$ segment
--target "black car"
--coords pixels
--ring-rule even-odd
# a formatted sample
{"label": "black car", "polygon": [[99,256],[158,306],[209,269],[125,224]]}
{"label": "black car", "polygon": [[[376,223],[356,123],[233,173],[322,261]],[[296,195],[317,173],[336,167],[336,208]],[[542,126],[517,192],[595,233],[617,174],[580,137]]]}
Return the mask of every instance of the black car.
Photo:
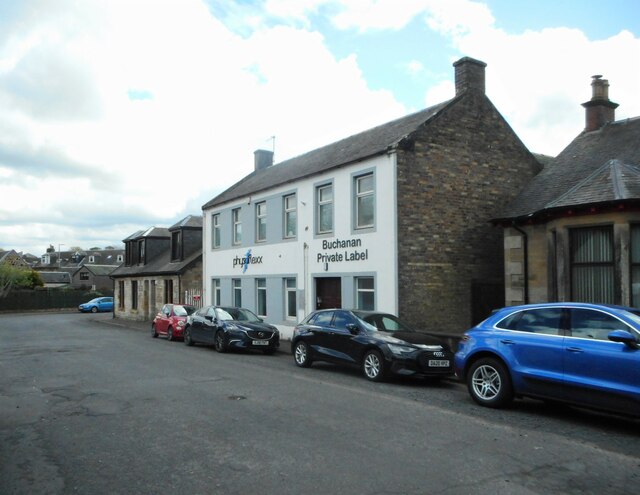
{"label": "black car", "polygon": [[313,361],[325,361],[357,366],[361,368],[366,378],[373,381],[380,381],[389,374],[440,377],[453,375],[453,353],[445,344],[435,337],[414,330],[391,314],[356,310],[331,309],[312,312],[294,330],[292,341],[292,352],[296,364],[301,367],[309,367]]}
{"label": "black car", "polygon": [[276,327],[265,322],[248,309],[232,307],[205,306],[188,317],[184,332],[184,343],[190,346],[196,343],[210,344],[214,345],[217,351],[223,353],[230,349],[253,349],[260,350],[266,354],[273,354],[279,346],[279,332]]}

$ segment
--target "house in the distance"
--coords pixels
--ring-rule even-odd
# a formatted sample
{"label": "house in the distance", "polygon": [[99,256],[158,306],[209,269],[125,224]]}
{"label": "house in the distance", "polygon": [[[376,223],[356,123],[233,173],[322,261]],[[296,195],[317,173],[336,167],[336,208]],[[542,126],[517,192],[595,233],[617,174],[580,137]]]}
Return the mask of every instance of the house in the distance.
{"label": "house in the distance", "polygon": [[615,121],[615,110],[618,105],[609,99],[607,80],[595,75],[592,81],[592,99],[585,103],[586,128],[549,164],[527,186],[502,212],[494,221],[504,226],[504,242],[506,305],[552,301],[580,301],[640,306],[640,117]]}
{"label": "house in the distance", "polygon": [[152,227],[144,231],[139,231],[124,239],[125,247],[125,263],[111,272],[111,278],[115,281],[114,308],[115,317],[143,321],[153,319],[164,303],[187,303],[199,305],[202,285],[202,217],[190,215],[169,228]]}

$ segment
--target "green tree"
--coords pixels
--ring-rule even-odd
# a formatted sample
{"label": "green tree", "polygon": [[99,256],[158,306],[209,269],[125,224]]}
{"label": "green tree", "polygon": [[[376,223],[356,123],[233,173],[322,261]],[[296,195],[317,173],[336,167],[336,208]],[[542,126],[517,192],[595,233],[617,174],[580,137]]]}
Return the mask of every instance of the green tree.
{"label": "green tree", "polygon": [[14,288],[23,288],[32,289],[44,286],[44,283],[39,272],[29,268],[11,266],[13,265],[3,264],[0,267],[0,298],[6,297],[7,294]]}
{"label": "green tree", "polygon": [[11,290],[15,286],[24,287],[29,285],[29,277],[32,270],[16,267],[6,264],[2,264],[0,267],[0,298],[4,298]]}

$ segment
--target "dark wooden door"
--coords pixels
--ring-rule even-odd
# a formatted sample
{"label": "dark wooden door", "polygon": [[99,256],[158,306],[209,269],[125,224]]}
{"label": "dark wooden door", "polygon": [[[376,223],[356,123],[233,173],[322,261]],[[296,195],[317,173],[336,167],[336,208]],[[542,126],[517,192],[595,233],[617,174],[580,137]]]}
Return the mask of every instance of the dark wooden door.
{"label": "dark wooden door", "polygon": [[341,279],[338,277],[328,277],[326,278],[316,278],[316,309],[322,309],[341,308]]}

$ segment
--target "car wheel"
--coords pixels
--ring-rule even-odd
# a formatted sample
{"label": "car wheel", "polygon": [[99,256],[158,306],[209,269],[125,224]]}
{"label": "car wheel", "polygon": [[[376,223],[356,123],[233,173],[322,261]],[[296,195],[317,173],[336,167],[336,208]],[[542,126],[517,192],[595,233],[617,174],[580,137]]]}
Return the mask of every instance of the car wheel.
{"label": "car wheel", "polygon": [[375,350],[369,350],[364,356],[362,363],[362,369],[366,378],[372,381],[380,381],[384,379],[386,371],[385,368],[385,364],[381,354]]}
{"label": "car wheel", "polygon": [[492,358],[482,358],[475,362],[471,367],[468,374],[467,383],[469,392],[474,401],[483,406],[494,408],[504,407],[512,401],[514,395],[510,376],[506,367],[499,360]]}
{"label": "car wheel", "polygon": [[218,331],[215,336],[215,350],[220,353],[225,353],[227,350],[227,344],[225,340],[224,332],[222,331]]}
{"label": "car wheel", "polygon": [[186,326],[184,330],[183,339],[184,344],[188,346],[192,346],[195,344],[194,343],[191,337],[191,332],[190,327]]}
{"label": "car wheel", "polygon": [[167,331],[167,340],[169,341],[173,341],[174,339],[173,332],[173,328],[171,327],[169,327]]}
{"label": "car wheel", "polygon": [[97,313],[98,312],[98,308],[95,306],[91,308],[91,312],[93,313]]}
{"label": "car wheel", "polygon": [[309,356],[309,348],[305,341],[300,341],[295,345],[294,352],[294,359],[297,366],[302,367],[307,367],[311,366],[312,362]]}
{"label": "car wheel", "polygon": [[157,338],[158,336],[158,334],[155,327],[155,324],[152,324],[151,327],[151,334],[153,338]]}

